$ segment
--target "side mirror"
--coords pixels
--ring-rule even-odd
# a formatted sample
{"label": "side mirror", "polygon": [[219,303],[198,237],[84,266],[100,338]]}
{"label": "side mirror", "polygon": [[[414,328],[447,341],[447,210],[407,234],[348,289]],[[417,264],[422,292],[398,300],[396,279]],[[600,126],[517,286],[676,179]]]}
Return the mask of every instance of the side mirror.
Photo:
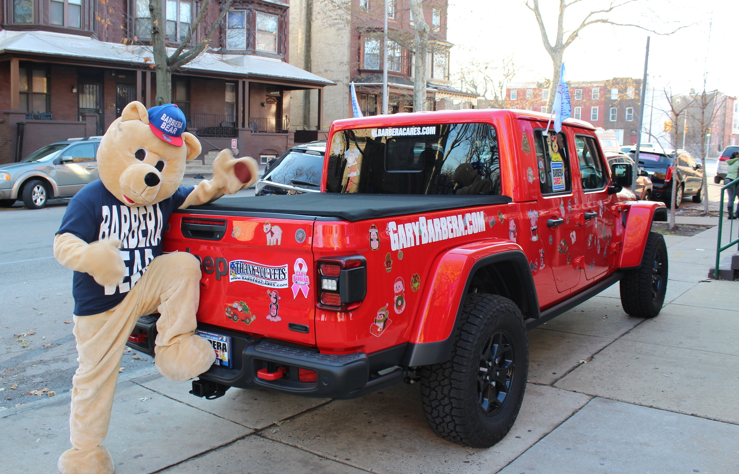
{"label": "side mirror", "polygon": [[695,170],[699,170],[702,169],[702,165],[697,163],[695,166]]}
{"label": "side mirror", "polygon": [[633,166],[628,163],[618,163],[612,165],[613,182],[614,186],[619,187],[629,187],[632,185],[633,175]]}
{"label": "side mirror", "polygon": [[639,176],[645,177],[649,177],[649,173],[645,170],[640,170],[639,172]]}
{"label": "side mirror", "polygon": [[66,155],[64,156],[62,156],[60,161],[63,165],[65,163],[70,163],[74,161],[74,159],[72,156]]}

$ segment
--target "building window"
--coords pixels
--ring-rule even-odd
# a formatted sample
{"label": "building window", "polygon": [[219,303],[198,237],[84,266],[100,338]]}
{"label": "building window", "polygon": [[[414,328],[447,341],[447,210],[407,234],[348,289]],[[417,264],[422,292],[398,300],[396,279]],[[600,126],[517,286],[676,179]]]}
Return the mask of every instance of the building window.
{"label": "building window", "polygon": [[633,121],[633,108],[631,107],[627,107],[625,112],[626,116],[626,121],[630,122]]}
{"label": "building window", "polygon": [[396,8],[395,4],[395,0],[388,0],[387,3],[387,17],[390,19],[395,19]]}
{"label": "building window", "polygon": [[361,10],[362,9],[364,11],[368,11],[369,5],[369,0],[360,0],[359,5]]}
{"label": "building window", "polygon": [[540,111],[543,113],[547,113],[547,107],[545,106],[541,106]]}
{"label": "building window", "polygon": [[190,31],[192,20],[192,2],[181,0],[167,0],[166,5],[166,35],[167,41],[174,42],[181,42],[185,40]]}
{"label": "building window", "polygon": [[574,97],[575,95],[575,100],[582,100],[582,89],[576,89],[575,92]]}
{"label": "building window", "polygon": [[435,79],[448,80],[448,69],[447,52],[435,52],[433,56],[434,60],[433,69],[433,73],[432,77]]}
{"label": "building window", "polygon": [[137,40],[147,40],[151,39],[151,18],[149,8],[149,0],[136,0],[135,23],[134,33]]}
{"label": "building window", "polygon": [[42,113],[50,112],[50,93],[48,68],[42,67],[36,67],[29,65],[21,65],[19,69],[19,75],[20,109],[27,112]]}
{"label": "building window", "polygon": [[613,100],[618,100],[618,89],[616,88],[612,88],[611,90],[611,94],[610,99]]}
{"label": "building window", "polygon": [[441,19],[441,10],[438,8],[433,8],[432,11],[432,26],[433,30],[437,31],[440,29]]}
{"label": "building window", "polygon": [[510,91],[510,100],[517,100],[517,89],[514,89]]}
{"label": "building window", "polygon": [[579,106],[574,108],[574,111],[573,115],[575,119],[581,119],[581,106],[580,108]]}
{"label": "building window", "polygon": [[635,96],[635,88],[633,87],[629,87],[627,92],[628,96],[629,99],[633,99]]}
{"label": "building window", "polygon": [[181,109],[185,116],[188,122],[190,122],[191,115],[190,114],[190,86],[188,78],[176,77],[172,79],[172,97],[173,103]]}
{"label": "building window", "polygon": [[548,88],[544,88],[543,90],[542,88],[542,100],[548,100],[549,96],[549,90]]}
{"label": "building window", "polygon": [[596,107],[591,107],[591,121],[596,121],[598,120],[599,112],[599,107],[595,106]]}
{"label": "building window", "polygon": [[611,107],[609,110],[609,119],[611,122],[615,122],[617,119],[617,112],[618,108],[616,107]]}
{"label": "building window", "polygon": [[73,28],[81,28],[82,4],[82,0],[51,0],[49,8],[49,21],[51,25],[60,26],[65,26]]}
{"label": "building window", "polygon": [[256,17],[257,28],[256,49],[260,51],[272,53],[277,53],[277,40],[278,20],[278,16],[259,12],[257,12]]}
{"label": "building window", "polygon": [[528,100],[532,100],[533,98],[533,89],[529,89],[531,88],[527,89],[526,90],[526,99]]}
{"label": "building window", "polygon": [[13,23],[24,24],[33,23],[33,0],[13,0]]}
{"label": "building window", "polygon": [[226,83],[225,86],[225,111],[227,116],[226,121],[233,123],[236,123],[236,83]]}
{"label": "building window", "polygon": [[360,94],[360,104],[363,115],[370,116],[377,115],[377,95],[371,94]]}
{"label": "building window", "polygon": [[380,43],[379,39],[373,38],[365,38],[364,45],[364,58],[363,67],[366,69],[380,69]]}
{"label": "building window", "polygon": [[260,155],[260,164],[266,164],[275,159],[276,159],[276,155]]}
{"label": "building window", "polygon": [[599,88],[593,88],[591,94],[591,99],[594,100],[598,100],[599,98]]}
{"label": "building window", "polygon": [[402,49],[399,44],[393,41],[388,40],[387,44],[387,48],[388,70],[396,72],[403,72],[403,66]]}
{"label": "building window", "polygon": [[242,10],[233,10],[228,12],[227,19],[227,50],[245,50],[247,46],[246,12],[247,11]]}

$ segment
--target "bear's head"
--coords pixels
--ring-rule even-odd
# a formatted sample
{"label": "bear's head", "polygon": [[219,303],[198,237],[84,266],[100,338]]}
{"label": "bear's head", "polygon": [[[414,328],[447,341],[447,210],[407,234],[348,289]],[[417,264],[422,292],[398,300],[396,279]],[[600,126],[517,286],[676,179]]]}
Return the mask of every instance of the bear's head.
{"label": "bear's head", "polygon": [[113,122],[101,140],[97,155],[99,175],[103,184],[116,198],[129,207],[137,207],[154,204],[172,196],[180,185],[184,175],[186,162],[195,158],[201,153],[201,145],[195,136],[185,131],[185,116],[175,105],[168,104],[147,110],[140,102],[134,101],[127,105],[118,119]]}

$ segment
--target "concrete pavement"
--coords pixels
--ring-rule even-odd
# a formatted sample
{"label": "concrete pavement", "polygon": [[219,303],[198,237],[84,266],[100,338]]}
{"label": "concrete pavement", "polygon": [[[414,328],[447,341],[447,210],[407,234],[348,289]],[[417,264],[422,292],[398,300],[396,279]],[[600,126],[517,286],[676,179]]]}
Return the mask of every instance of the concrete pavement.
{"label": "concrete pavement", "polygon": [[[188,394],[189,383],[175,383],[160,377],[153,366],[146,376],[127,377],[121,373],[110,431],[106,441],[119,474],[149,472],[184,473],[306,473],[545,473],[738,473],[739,469],[739,322],[737,283],[705,278],[715,258],[716,227],[692,237],[667,236],[670,266],[667,301],[660,315],[650,321],[627,316],[620,307],[618,284],[563,315],[530,332],[530,377],[519,419],[507,437],[491,449],[483,450],[460,447],[436,437],[427,426],[421,408],[419,385],[398,385],[360,399],[333,401],[301,398],[257,390],[229,390],[222,399],[204,400]],[[0,473],[54,472],[58,455],[68,447],[68,392],[0,412],[3,437],[0,443]],[[703,218],[700,223],[715,224],[715,219]]]}

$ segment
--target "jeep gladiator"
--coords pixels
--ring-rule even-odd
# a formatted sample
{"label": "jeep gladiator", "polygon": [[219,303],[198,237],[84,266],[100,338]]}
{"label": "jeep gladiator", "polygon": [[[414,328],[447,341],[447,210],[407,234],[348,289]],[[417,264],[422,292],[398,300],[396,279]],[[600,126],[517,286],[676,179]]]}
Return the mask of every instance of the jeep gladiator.
{"label": "jeep gladiator", "polygon": [[[501,110],[467,110],[366,117],[336,121],[329,132],[321,193],[221,199],[211,204],[174,213],[165,231],[165,251],[191,252],[202,262],[201,298],[198,313],[198,333],[209,340],[217,353],[216,365],[193,382],[193,394],[210,398],[221,396],[229,387],[262,388],[313,397],[348,398],[362,396],[400,381],[420,382],[425,415],[433,432],[450,441],[471,447],[489,447],[506,435],[516,419],[525,391],[528,367],[528,330],[568,310],[620,280],[622,306],[627,314],[647,318],[657,316],[665,298],[668,264],[663,236],[650,232],[652,220],[666,218],[664,204],[638,200],[627,190],[633,171],[628,164],[607,165],[593,126],[577,120],[565,120],[560,134],[548,129],[548,116],[532,112]],[[142,317],[131,338],[130,345],[153,355],[157,315]]]}

